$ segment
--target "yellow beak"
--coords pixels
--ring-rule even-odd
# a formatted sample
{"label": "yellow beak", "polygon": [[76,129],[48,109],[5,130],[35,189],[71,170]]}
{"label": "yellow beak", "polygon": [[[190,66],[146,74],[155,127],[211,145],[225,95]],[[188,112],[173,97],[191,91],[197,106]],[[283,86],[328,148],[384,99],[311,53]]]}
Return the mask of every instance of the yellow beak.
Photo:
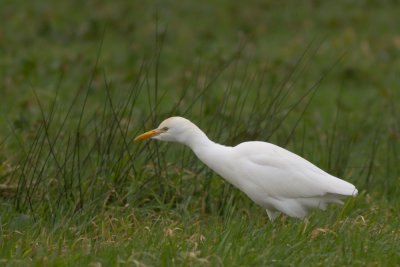
{"label": "yellow beak", "polygon": [[133,140],[136,141],[144,139],[147,139],[160,134],[164,132],[163,130],[157,129],[153,129],[153,130],[146,132],[138,136]]}

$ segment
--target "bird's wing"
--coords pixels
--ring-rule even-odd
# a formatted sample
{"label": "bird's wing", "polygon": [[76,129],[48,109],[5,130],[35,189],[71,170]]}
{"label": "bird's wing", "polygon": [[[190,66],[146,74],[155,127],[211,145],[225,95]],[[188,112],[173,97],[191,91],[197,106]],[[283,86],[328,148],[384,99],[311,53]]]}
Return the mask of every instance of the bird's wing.
{"label": "bird's wing", "polygon": [[237,154],[243,164],[240,168],[241,175],[246,177],[255,186],[262,188],[265,193],[271,196],[293,198],[299,198],[323,196],[327,194],[348,195],[354,194],[355,187],[351,184],[327,173],[322,170],[303,158],[287,150],[269,143],[261,142],[247,142],[241,144],[236,147]]}

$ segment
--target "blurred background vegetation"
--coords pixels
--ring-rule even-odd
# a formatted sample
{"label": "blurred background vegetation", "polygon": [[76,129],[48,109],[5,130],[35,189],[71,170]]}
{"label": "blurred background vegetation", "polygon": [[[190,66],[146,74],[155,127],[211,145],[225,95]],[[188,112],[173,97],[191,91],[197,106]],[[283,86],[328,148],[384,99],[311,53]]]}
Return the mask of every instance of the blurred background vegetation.
{"label": "blurred background vegetation", "polygon": [[[400,122],[399,118],[400,86],[400,4],[396,1],[202,1],[17,1],[3,0],[0,9],[0,138],[1,262],[11,265],[37,264],[152,265],[309,265],[385,265],[399,262],[399,191],[400,172],[399,158]],[[343,207],[332,207],[327,213],[315,212],[305,221],[282,218],[277,222],[266,224],[264,211],[198,161],[189,150],[178,145],[153,142],[133,143],[132,138],[145,129],[153,128],[170,115],[185,116],[198,125],[216,142],[231,145],[247,140],[262,140],[275,143],[303,156],[322,168],[355,184],[361,194]]]}

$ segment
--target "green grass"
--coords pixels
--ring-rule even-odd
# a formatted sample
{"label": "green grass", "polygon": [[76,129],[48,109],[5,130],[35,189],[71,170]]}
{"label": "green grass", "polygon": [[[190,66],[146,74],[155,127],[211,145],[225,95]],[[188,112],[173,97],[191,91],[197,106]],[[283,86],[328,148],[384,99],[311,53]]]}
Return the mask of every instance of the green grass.
{"label": "green grass", "polygon": [[[400,92],[400,38],[398,31],[400,6],[394,1],[307,1],[301,2],[249,1],[245,2],[215,1],[98,1],[54,3],[50,1],[5,1],[0,11],[3,22],[0,32],[0,88],[2,93],[0,109],[0,264],[7,266],[45,265],[52,266],[172,266],[290,266],[331,265],[394,266],[400,264],[399,176],[400,126],[399,112]],[[132,140],[138,133],[156,126],[165,118],[172,115],[185,116],[201,127],[212,140],[231,146],[246,140],[264,140],[280,145],[308,159],[325,170],[355,184],[361,194],[341,206],[333,205],[326,211],[314,211],[304,221],[281,216],[272,223],[268,222],[266,212],[202,164],[189,149],[177,144],[164,144],[154,141],[136,143]]]}

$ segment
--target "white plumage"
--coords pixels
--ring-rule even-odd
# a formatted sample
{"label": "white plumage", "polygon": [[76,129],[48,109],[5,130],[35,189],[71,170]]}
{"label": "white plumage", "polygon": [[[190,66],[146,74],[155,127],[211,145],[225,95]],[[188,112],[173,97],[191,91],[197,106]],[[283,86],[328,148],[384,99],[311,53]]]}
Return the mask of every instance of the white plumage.
{"label": "white plumage", "polygon": [[212,141],[193,123],[183,117],[172,117],[163,121],[158,128],[145,133],[135,138],[137,140],[148,138],[181,143],[190,147],[201,161],[229,182],[241,190],[256,203],[265,208],[270,219],[273,220],[280,211],[292,217],[300,218],[306,216],[309,209],[314,208],[325,209],[328,203],[344,203],[340,200],[349,196],[355,196],[358,192],[354,185],[331,175],[322,170],[303,158],[283,148],[266,142],[254,141],[242,143],[234,147],[220,145]]}

